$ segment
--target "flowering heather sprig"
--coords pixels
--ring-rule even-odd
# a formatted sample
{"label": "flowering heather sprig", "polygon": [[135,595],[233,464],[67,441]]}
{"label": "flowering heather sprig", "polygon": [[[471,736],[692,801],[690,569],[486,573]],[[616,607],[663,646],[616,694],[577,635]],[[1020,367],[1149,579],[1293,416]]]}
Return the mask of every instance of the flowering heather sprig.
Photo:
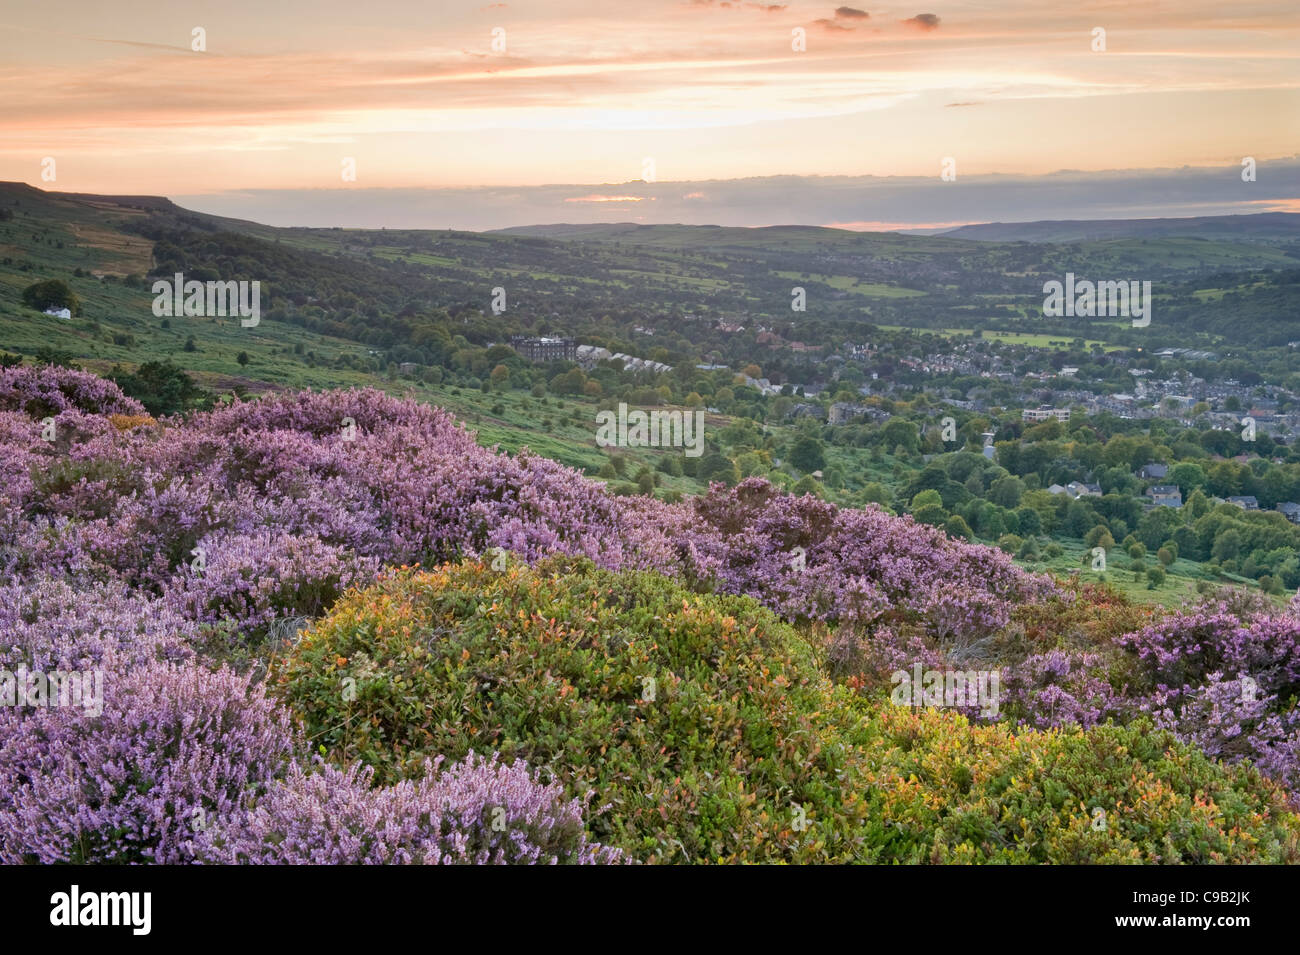
{"label": "flowering heather sprig", "polygon": [[53,415],[70,408],[97,415],[123,414],[128,415],[143,415],[146,409],[138,402],[126,396],[114,382],[90,373],[53,365],[38,367],[20,365],[0,370],[0,411],[19,411],[38,419]]}
{"label": "flowering heather sprig", "polygon": [[[645,568],[708,582],[725,592],[750,594],[787,617],[819,619],[867,627],[889,612],[927,618],[936,631],[956,639],[972,639],[1004,623],[1012,600],[1032,599],[1051,589],[1046,580],[1023,573],[1000,551],[950,540],[935,529],[873,511],[842,510],[811,497],[791,498],[758,478],[680,506],[639,497],[615,497],[567,467],[525,452],[512,458],[481,447],[444,412],[369,390],[271,396],[155,427],[120,430],[101,421],[62,457],[12,426],[0,433],[21,442],[23,454],[57,458],[59,471],[24,498],[30,524],[10,530],[13,572],[30,573],[73,567],[84,573],[113,571],[142,587],[173,590],[203,539],[283,532],[283,542],[304,536],[381,563],[404,564],[486,554],[498,546],[529,562],[552,553],[583,555],[610,569]],[[185,601],[191,612],[206,620],[212,608]],[[268,555],[264,578],[286,564]],[[790,557],[801,546],[807,560],[797,569]],[[265,616],[265,606],[246,606],[252,616]]]}
{"label": "flowering heather sprig", "polygon": [[1105,678],[1105,661],[1099,654],[1059,649],[1031,656],[1009,669],[1004,688],[1008,708],[1027,714],[1019,721],[1042,729],[1071,725],[1086,728],[1126,714],[1128,707]]}
{"label": "flowering heather sprig", "polygon": [[888,610],[925,620],[937,636],[962,642],[978,638],[1005,624],[1013,602],[1033,600],[1057,591],[1051,580],[1023,572],[1001,551],[948,538],[942,531],[875,509],[843,510],[812,496],[787,496],[761,478],[750,478],[731,489],[716,484],[708,495],[695,501],[693,518],[680,518],[673,535],[689,575],[707,582],[720,592],[750,595],[788,616],[866,624]]}
{"label": "flowering heather sprig", "polygon": [[1228,763],[1250,762],[1267,775],[1281,782],[1294,797],[1300,792],[1300,713],[1293,708],[1280,706],[1276,694],[1265,695],[1253,684],[1241,679],[1224,679],[1221,673],[1208,674],[1207,682],[1194,687],[1184,687],[1177,693],[1159,690],[1141,703],[1141,709],[1152,714],[1158,726],[1172,730],[1181,740],[1197,746],[1208,755]]}
{"label": "flowering heather sprig", "polygon": [[1300,793],[1300,714],[1292,706],[1300,687],[1300,617],[1288,611],[1257,611],[1246,605],[1237,609],[1224,602],[1212,602],[1192,610],[1172,614],[1135,633],[1119,638],[1118,643],[1134,653],[1145,668],[1150,692],[1134,695],[1133,706],[1139,711],[1152,713],[1157,722],[1211,755],[1232,762],[1248,760],[1269,775],[1283,782],[1293,795]]}
{"label": "flowering heather sprig", "polygon": [[1221,605],[1210,605],[1193,610],[1171,614],[1138,632],[1120,637],[1119,644],[1134,652],[1148,668],[1153,685],[1173,689],[1206,683],[1211,672],[1221,672],[1230,677],[1249,676],[1265,692],[1286,694],[1300,687],[1300,620],[1288,614],[1258,614],[1243,620]]}
{"label": "flowering heather sprig", "polygon": [[296,740],[287,713],[264,697],[263,689],[225,669],[215,673],[193,666],[151,665],[105,675],[103,715],[89,718],[77,707],[47,707],[26,713],[22,708],[0,707],[0,837],[0,863],[174,863],[192,861],[192,840],[209,826],[222,824],[237,812],[245,798],[256,794],[285,772]]}
{"label": "flowering heather sprig", "polygon": [[206,562],[200,570],[188,564],[178,573],[164,592],[188,619],[210,624],[229,619],[246,628],[261,628],[282,616],[316,616],[325,612],[345,589],[372,580],[379,569],[374,559],[358,557],[313,535],[295,535],[279,529],[263,528],[246,534],[220,532],[201,539],[196,547]]}
{"label": "flowering heather sprig", "polygon": [[586,841],[579,799],[567,800],[559,783],[540,784],[522,761],[501,766],[495,753],[489,760],[472,753],[464,761],[440,770],[441,758],[426,766],[424,777],[385,788],[371,788],[373,769],[354,766],[344,771],[320,762],[308,772],[296,766],[246,813],[229,821],[228,827],[210,829],[198,839],[198,852],[204,861],[228,864],[593,864],[622,862],[621,852]]}
{"label": "flowering heather sprig", "polygon": [[164,600],[131,590],[119,582],[80,582],[76,585],[56,577],[38,577],[0,585],[0,667],[12,670],[21,664],[38,671],[110,668],[116,673],[161,660],[180,661],[191,658],[196,627]]}

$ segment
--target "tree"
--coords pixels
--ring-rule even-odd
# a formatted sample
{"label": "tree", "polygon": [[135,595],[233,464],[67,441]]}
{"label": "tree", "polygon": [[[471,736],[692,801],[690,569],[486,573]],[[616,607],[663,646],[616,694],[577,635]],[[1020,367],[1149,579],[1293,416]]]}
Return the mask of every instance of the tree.
{"label": "tree", "polygon": [[23,302],[32,308],[42,311],[52,308],[67,308],[74,315],[80,314],[80,300],[63,280],[51,279],[35,283],[25,288],[22,294]]}
{"label": "tree", "polygon": [[1013,509],[1017,507],[1025,491],[1025,485],[1019,478],[1009,475],[996,479],[989,488],[988,499],[1001,507],[1008,509]]}
{"label": "tree", "polygon": [[1040,514],[1032,507],[1019,507],[1015,512],[1018,519],[1022,535],[1031,536],[1042,533],[1042,523]]}
{"label": "tree", "polygon": [[1108,528],[1100,524],[1095,526],[1085,535],[1084,540],[1085,545],[1090,549],[1100,547],[1109,550],[1116,546],[1113,537]]}
{"label": "tree", "polygon": [[[949,516],[942,506],[936,503],[928,503],[918,508],[914,508],[912,512],[914,518],[917,522],[937,527],[945,526]],[[935,492],[922,492],[926,494]]]}
{"label": "tree", "polygon": [[1171,550],[1169,545],[1160,547],[1157,553],[1157,558],[1162,566],[1168,567],[1176,560],[1175,555]]}
{"label": "tree", "polygon": [[911,508],[915,511],[928,506],[942,506],[942,498],[938,491],[933,489],[926,489],[913,496],[910,503]]}
{"label": "tree", "polygon": [[914,423],[898,418],[892,418],[881,430],[882,441],[887,448],[903,447],[908,453],[916,453],[919,448],[919,431]]}
{"label": "tree", "polygon": [[1191,462],[1180,462],[1169,469],[1165,483],[1178,485],[1184,496],[1189,496],[1193,491],[1205,487],[1207,480],[1206,472],[1198,464]]}
{"label": "tree", "polygon": [[791,487],[791,493],[797,496],[801,496],[807,494],[811,494],[820,498],[823,496],[823,489],[821,484],[810,475],[806,475]]}
{"label": "tree", "polygon": [[114,366],[107,375],[125,394],[140,401],[149,413],[156,416],[179,413],[197,405],[210,396],[181,369],[169,362],[154,362],[143,363],[132,373],[125,372],[120,366]]}
{"label": "tree", "polygon": [[975,536],[967,523],[960,515],[955,514],[950,516],[944,524],[944,529],[948,536],[956,538],[960,538],[970,540]]}
{"label": "tree", "polygon": [[251,359],[246,351],[240,351],[236,357],[236,360],[241,367],[246,366],[250,363]]}
{"label": "tree", "polygon": [[890,496],[888,490],[879,482],[871,482],[864,487],[861,493],[861,498],[864,503],[877,503],[883,505],[889,504]]}
{"label": "tree", "polygon": [[1240,553],[1242,545],[1242,535],[1236,528],[1229,528],[1216,535],[1211,552],[1212,559],[1221,563],[1236,558]]}
{"label": "tree", "polygon": [[713,452],[699,459],[696,468],[695,478],[703,483],[716,482],[721,482],[730,486],[738,483],[739,477],[735,464],[727,457],[717,452]]}
{"label": "tree", "polygon": [[825,462],[823,441],[808,434],[797,439],[792,446],[787,456],[789,464],[801,472],[808,473],[824,468]]}
{"label": "tree", "polygon": [[998,548],[1009,554],[1014,555],[1024,542],[1020,537],[1014,534],[1009,533],[1003,535],[998,539],[997,544]]}
{"label": "tree", "polygon": [[1156,507],[1142,515],[1134,535],[1150,550],[1154,550],[1171,537],[1175,530],[1182,525],[1183,521],[1177,509],[1166,507]]}
{"label": "tree", "polygon": [[1198,519],[1202,517],[1211,510],[1211,504],[1208,498],[1200,489],[1195,491],[1185,500],[1184,509],[1190,513],[1192,519]]}
{"label": "tree", "polygon": [[1145,571],[1148,582],[1148,589],[1155,590],[1164,584],[1167,576],[1165,571],[1162,567],[1154,566]]}
{"label": "tree", "polygon": [[1076,500],[1069,503],[1066,513],[1065,526],[1071,536],[1081,538],[1095,525],[1100,522],[1100,518],[1092,508],[1080,501]]}

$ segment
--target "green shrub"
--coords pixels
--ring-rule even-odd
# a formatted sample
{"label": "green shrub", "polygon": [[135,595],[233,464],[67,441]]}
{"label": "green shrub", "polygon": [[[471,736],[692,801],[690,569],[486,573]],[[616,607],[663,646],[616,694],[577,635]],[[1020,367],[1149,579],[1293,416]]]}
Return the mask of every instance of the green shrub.
{"label": "green shrub", "polygon": [[1033,864],[1296,862],[1300,857],[1300,819],[1286,811],[1283,795],[1250,768],[1224,768],[1145,721],[1126,727],[1102,726],[1080,731],[1031,732],[1005,724],[974,726],[954,712],[885,707],[873,713],[871,733],[876,751],[873,785],[882,793],[882,825],[897,834],[889,852],[891,861],[945,863],[999,862]]}
{"label": "green shrub", "polygon": [[[840,785],[847,749],[829,734],[825,712],[832,690],[817,668],[811,649],[793,630],[747,598],[696,595],[656,574],[608,574],[583,561],[554,561],[535,571],[513,566],[501,573],[473,563],[387,577],[369,591],[344,596],[328,618],[303,635],[278,672],[283,696],[304,721],[308,734],[339,763],[358,758],[376,767],[380,782],[419,774],[424,757],[494,750],[556,773],[576,796],[594,788],[592,832],[641,859],[671,861],[850,861],[866,836],[864,788]],[[346,677],[355,680],[355,694],[342,692]]]}
{"label": "green shrub", "polygon": [[[341,766],[357,759],[375,767],[381,783],[418,775],[425,757],[497,751],[562,781],[571,796],[593,793],[587,823],[593,838],[649,862],[1300,862],[1300,820],[1288,810],[1283,793],[1251,768],[1224,768],[1147,723],[1037,732],[1010,724],[974,725],[953,711],[910,709],[828,681],[817,663],[821,649],[747,598],[695,594],[658,574],[598,572],[588,560],[553,558],[531,569],[512,564],[496,572],[477,562],[391,574],[367,590],[349,593],[276,664],[273,683],[327,757]],[[1083,638],[1114,622],[1099,603],[1079,600],[1020,619],[1026,641],[1048,641],[1039,631],[1063,613]]]}

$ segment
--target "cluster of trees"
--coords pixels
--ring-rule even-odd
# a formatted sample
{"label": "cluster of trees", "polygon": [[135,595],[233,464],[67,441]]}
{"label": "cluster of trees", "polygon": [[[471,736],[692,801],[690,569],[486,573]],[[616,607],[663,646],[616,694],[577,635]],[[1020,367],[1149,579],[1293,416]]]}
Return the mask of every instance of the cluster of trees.
{"label": "cluster of trees", "polygon": [[50,279],[33,283],[24,289],[22,295],[23,302],[30,307],[42,311],[52,308],[66,308],[74,315],[79,314],[81,309],[80,299],[72,290],[65,281],[58,279]]}
{"label": "cluster of trees", "polygon": [[152,416],[169,415],[211,406],[214,396],[197,385],[185,371],[170,362],[151,361],[142,364],[131,372],[124,371],[120,366],[114,365],[107,377],[119,386],[125,394],[140,401]]}

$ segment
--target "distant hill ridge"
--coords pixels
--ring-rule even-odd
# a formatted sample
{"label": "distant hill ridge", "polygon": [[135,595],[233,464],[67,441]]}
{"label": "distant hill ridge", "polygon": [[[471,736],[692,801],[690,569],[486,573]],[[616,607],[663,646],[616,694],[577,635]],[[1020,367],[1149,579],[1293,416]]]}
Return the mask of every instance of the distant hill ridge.
{"label": "distant hill ridge", "polygon": [[[743,244],[773,240],[816,240],[842,242],[855,236],[886,235],[911,238],[954,239],[987,242],[1011,242],[1062,243],[1134,238],[1206,238],[1268,243],[1300,240],[1300,213],[1268,212],[1241,215],[1085,220],[1039,220],[1028,222],[996,222],[967,225],[944,231],[903,229],[870,233],[816,225],[786,224],[756,227],[657,223],[556,223],[516,226],[482,233],[563,240],[662,242],[680,241],[688,235],[694,243],[745,240]],[[162,196],[125,195],[48,191],[20,182],[0,181],[0,196],[73,202],[100,209],[143,210],[198,217],[222,228],[261,234],[283,230],[252,221],[218,216],[187,209]]]}
{"label": "distant hill ridge", "polygon": [[1044,220],[1031,222],[991,223],[969,225],[939,233],[946,237],[986,241],[1070,242],[1149,237],[1187,237],[1218,238],[1229,237],[1245,241],[1290,240],[1300,239],[1300,213],[1267,212],[1258,214],[1172,218],[1073,220]]}

